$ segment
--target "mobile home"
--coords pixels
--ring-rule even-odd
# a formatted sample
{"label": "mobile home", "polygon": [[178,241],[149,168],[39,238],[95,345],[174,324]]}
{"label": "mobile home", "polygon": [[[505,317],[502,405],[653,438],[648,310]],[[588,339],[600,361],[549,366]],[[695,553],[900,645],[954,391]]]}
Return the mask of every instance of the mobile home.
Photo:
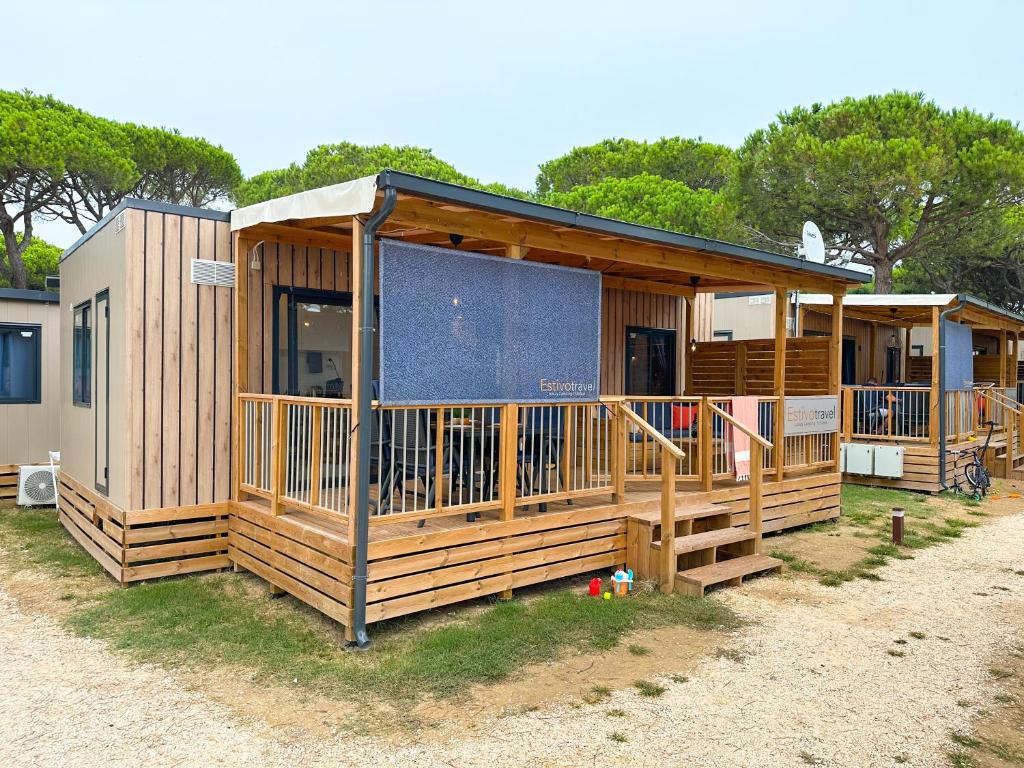
{"label": "mobile home", "polygon": [[[695,592],[779,566],[758,551],[762,533],[839,515],[839,346],[831,339],[787,339],[784,331],[751,345],[698,341],[693,308],[698,295],[756,284],[782,296],[794,289],[841,295],[864,276],[756,250],[567,211],[390,171],[224,213],[127,201],[63,256],[65,340],[70,345],[78,309],[92,306],[94,353],[92,415],[76,409],[69,385],[62,393],[62,413],[73,412],[63,444],[61,521],[120,582],[228,566],[248,570],[340,622],[358,643],[372,622],[557,578],[625,565],[669,590]],[[833,327],[842,328],[842,302],[829,309]],[[814,425],[788,414],[819,413]]]}
{"label": "mobile home", "polygon": [[59,450],[59,419],[58,390],[60,379],[59,334],[59,297],[57,293],[35,290],[0,288],[0,499],[16,498],[19,466],[29,464],[49,464],[49,452]]}
{"label": "mobile home", "polygon": [[[995,476],[1014,477],[1024,461],[1021,445],[1022,408],[1018,400],[1018,362],[1024,317],[969,296],[952,294],[882,295],[855,294],[844,298],[843,435],[846,481],[933,492],[952,486],[964,457],[957,454],[983,444],[988,435],[987,421],[996,422],[985,461]],[[804,334],[811,334],[826,324],[833,297],[801,294],[799,324]]]}

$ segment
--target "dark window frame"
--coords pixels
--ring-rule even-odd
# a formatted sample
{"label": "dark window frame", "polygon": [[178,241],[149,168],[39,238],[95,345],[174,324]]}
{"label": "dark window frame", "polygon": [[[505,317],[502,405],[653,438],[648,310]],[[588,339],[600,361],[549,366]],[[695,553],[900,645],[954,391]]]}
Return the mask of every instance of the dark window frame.
{"label": "dark window frame", "polygon": [[733,341],[734,332],[731,330],[717,330],[713,332],[713,340],[720,341]]}
{"label": "dark window frame", "polygon": [[678,383],[677,371],[679,350],[678,343],[678,333],[676,329],[663,328],[648,326],[636,326],[630,325],[625,327],[625,339],[623,380],[623,390],[627,395],[635,395],[641,398],[645,393],[638,393],[626,392],[630,387],[630,359],[632,355],[632,343],[630,339],[630,334],[643,334],[660,336],[671,342],[667,348],[670,352],[668,363],[668,368],[670,379],[668,388],[670,397],[676,395]]}
{"label": "dark window frame", "polygon": [[5,322],[0,322],[0,332],[15,332],[20,333],[29,330],[33,332],[35,364],[34,385],[33,395],[29,397],[7,397],[0,395],[0,405],[41,404],[42,364],[42,328],[41,324]]}
{"label": "dark window frame", "polygon": [[[94,314],[92,298],[74,306],[72,314],[72,359],[71,372],[72,402],[75,407],[92,408],[92,322]],[[83,314],[82,330],[88,332],[84,344],[77,334],[79,313]],[[82,381],[83,386],[80,391],[84,392],[84,397],[80,397],[75,385],[78,380]],[[80,350],[84,357],[84,365],[80,354]]]}

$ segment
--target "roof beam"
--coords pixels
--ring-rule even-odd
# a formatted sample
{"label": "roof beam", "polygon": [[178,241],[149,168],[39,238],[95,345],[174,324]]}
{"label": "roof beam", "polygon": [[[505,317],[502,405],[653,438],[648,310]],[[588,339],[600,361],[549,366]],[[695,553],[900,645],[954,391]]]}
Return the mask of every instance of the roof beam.
{"label": "roof beam", "polygon": [[451,232],[485,240],[495,240],[509,244],[606,259],[665,270],[678,271],[724,279],[734,279],[741,274],[762,285],[810,291],[844,289],[847,285],[841,281],[803,275],[798,272],[734,259],[720,254],[682,249],[672,249],[625,239],[606,241],[584,230],[567,229],[562,232],[535,222],[509,223],[492,216],[475,212],[452,213],[426,201],[410,198],[401,200],[389,219],[391,223],[403,223],[413,227]]}

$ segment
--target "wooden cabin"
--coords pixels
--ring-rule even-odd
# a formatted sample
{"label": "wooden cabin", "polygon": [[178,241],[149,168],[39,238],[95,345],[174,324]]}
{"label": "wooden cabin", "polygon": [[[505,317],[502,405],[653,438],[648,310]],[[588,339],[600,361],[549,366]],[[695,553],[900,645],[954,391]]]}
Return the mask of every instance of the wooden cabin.
{"label": "wooden cabin", "polygon": [[[863,275],[747,248],[567,211],[390,171],[224,213],[127,200],[63,257],[66,313],[90,301],[104,324],[91,338],[109,339],[93,359],[110,361],[92,391],[110,390],[93,414],[62,403],[76,417],[67,432],[60,515],[65,527],[121,582],[232,566],[247,570],[343,624],[350,638],[363,644],[368,623],[572,575],[624,566],[671,589],[695,593],[779,566],[759,551],[761,534],[839,515],[839,346],[830,339],[786,339],[785,331],[746,346],[696,342],[693,308],[699,294],[757,285],[780,295],[795,289],[841,295]],[[830,318],[841,329],[843,303],[836,301]]]}
{"label": "wooden cabin", "polygon": [[0,499],[16,499],[19,466],[30,464],[49,465],[49,452],[58,450],[60,433],[58,394],[60,363],[59,352],[59,295],[53,292],[24,289],[0,288]]}
{"label": "wooden cabin", "polygon": [[[994,476],[1014,478],[1024,462],[1021,444],[1022,409],[1018,400],[1020,341],[1024,328],[1024,318],[971,296],[950,294],[884,295],[853,294],[845,297],[842,346],[844,479],[851,482],[933,492],[949,487],[964,461],[956,452],[980,446],[988,435],[987,421],[996,422],[985,462]],[[831,312],[832,296],[802,294],[799,298],[799,327],[805,336],[821,333]]]}

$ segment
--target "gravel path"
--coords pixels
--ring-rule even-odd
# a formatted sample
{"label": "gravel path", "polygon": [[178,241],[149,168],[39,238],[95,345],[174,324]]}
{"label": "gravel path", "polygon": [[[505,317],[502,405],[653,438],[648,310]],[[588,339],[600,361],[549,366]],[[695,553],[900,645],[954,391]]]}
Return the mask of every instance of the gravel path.
{"label": "gravel path", "polygon": [[[370,739],[346,737],[328,741],[283,736],[256,722],[240,720],[223,707],[185,689],[175,677],[152,667],[133,667],[98,643],[68,636],[48,619],[24,615],[10,596],[0,590],[0,766],[150,766],[474,766],[487,767],[692,765],[697,766],[895,766],[897,754],[912,766],[944,766],[950,730],[967,728],[969,712],[954,702],[991,694],[987,670],[994,658],[1013,645],[1024,607],[1024,577],[1012,571],[1024,568],[1024,518],[1023,514],[991,522],[955,541],[884,569],[884,583],[855,582],[836,590],[805,582],[766,579],[722,596],[739,611],[759,623],[740,634],[734,647],[743,657],[710,659],[688,683],[670,683],[664,696],[646,699],[625,691],[603,705],[554,708],[479,724],[472,732],[387,750]],[[607,716],[612,707],[627,710],[625,718]],[[629,740],[618,744],[608,737],[617,730]],[[925,633],[923,640],[907,638],[910,631]],[[902,659],[888,654],[889,649],[904,651]],[[775,597],[783,586],[787,599]]]}

